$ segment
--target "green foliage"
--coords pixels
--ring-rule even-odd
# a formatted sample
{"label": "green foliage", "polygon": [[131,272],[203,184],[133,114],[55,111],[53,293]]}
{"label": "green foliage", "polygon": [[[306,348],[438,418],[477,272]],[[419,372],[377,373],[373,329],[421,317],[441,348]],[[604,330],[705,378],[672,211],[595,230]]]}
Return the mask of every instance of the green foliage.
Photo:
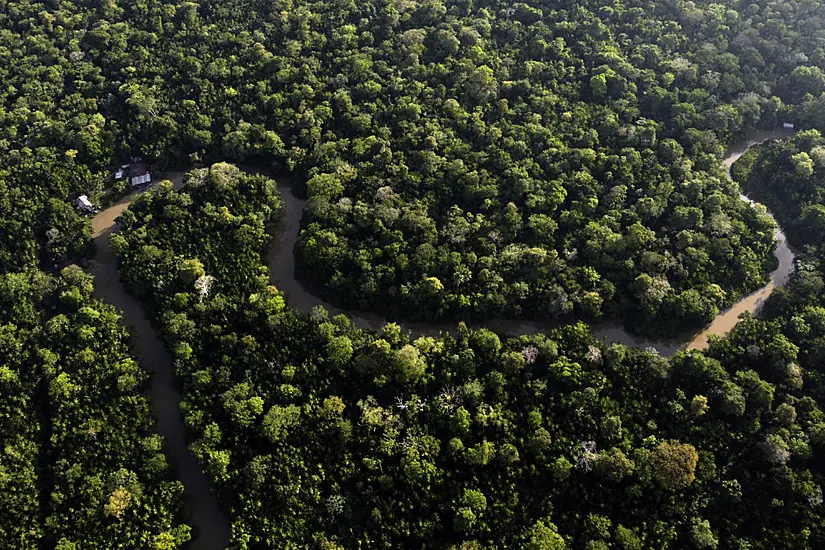
{"label": "green foliage", "polygon": [[[0,401],[0,440],[4,441],[0,457],[0,548],[110,548],[116,546],[148,549],[159,532],[167,532],[176,548],[190,539],[189,528],[177,519],[182,510],[182,485],[170,476],[146,398],[140,393],[148,376],[129,356],[128,336],[115,310],[90,297],[92,278],[73,266],[50,278],[37,272],[0,275],[0,302],[13,299],[14,305],[0,312],[0,382],[4,389],[4,399]],[[69,292],[77,298],[71,301],[55,299]]]}
{"label": "green foliage", "polygon": [[564,550],[566,546],[562,537],[558,534],[556,526],[552,523],[539,520],[527,531],[525,543],[525,548],[529,550]]}
{"label": "green foliage", "polygon": [[696,466],[699,458],[695,448],[692,445],[671,441],[669,442],[660,442],[651,455],[651,463],[654,477],[663,488],[670,489],[685,489],[694,481]]}
{"label": "green foliage", "polygon": [[[116,312],[89,297],[93,286],[77,268],[49,278],[39,273],[92,254],[90,225],[71,205],[77,194],[121,193],[128,184],[104,183],[103,174],[129,156],[142,155],[157,168],[175,164],[262,161],[290,172],[309,198],[296,254],[301,275],[342,304],[425,318],[620,318],[642,333],[667,334],[699,326],[767,279],[775,229],[769,217],[743,203],[717,162],[730,139],[783,121],[825,129],[824,7],[812,2],[452,2],[348,2],[227,0],[59,2],[0,0],[0,379],[4,391],[0,406],[0,547],[171,548],[185,544],[190,532],[177,520],[182,486],[169,478],[142,391],[147,376],[130,357]],[[820,409],[825,338],[821,237],[825,230],[825,144],[815,131],[752,152],[733,171],[745,188],[771,207],[802,254],[790,287],[772,295],[761,319],[747,318],[707,353],[682,352],[670,361],[645,350],[601,346],[581,324],[542,336],[506,339],[483,330],[413,342],[396,326],[379,334],[296,315],[267,280],[260,256],[279,205],[273,181],[222,163],[191,172],[184,194],[163,185],[135,201],[114,244],[126,283],[146,304],[175,358],[194,449],[233,515],[233,548],[306,547],[744,548],[816,548],[825,546],[821,517],[825,420]]]}
{"label": "green foliage", "polygon": [[264,435],[273,443],[277,443],[287,436],[290,428],[298,424],[301,412],[297,406],[291,405],[284,407],[274,405],[265,415],[262,422],[262,430]]}
{"label": "green foliage", "polygon": [[[456,334],[414,340],[393,323],[374,333],[320,314],[308,317],[248,296],[278,296],[262,277],[228,283],[216,276],[217,292],[200,301],[174,299],[183,291],[177,258],[203,258],[205,273],[256,272],[265,240],[223,242],[227,253],[208,254],[210,224],[174,224],[175,217],[204,209],[200,197],[184,204],[182,196],[210,195],[209,206],[219,212],[224,206],[206,179],[200,187],[151,192],[124,216],[123,276],[146,293],[151,312],[164,323],[167,341],[187,345],[192,352],[176,364],[187,400],[187,425],[199,437],[193,446],[233,516],[232,547],[326,545],[400,547],[443,546],[447,547],[608,548],[751,546],[758,548],[800,548],[798,533],[805,528],[810,534],[802,547],[815,548],[825,540],[819,521],[821,471],[816,461],[825,440],[822,413],[797,365],[807,359],[798,335],[807,343],[825,329],[825,318],[816,308],[796,313],[786,332],[772,322],[746,318],[729,339],[715,340],[710,352],[682,351],[669,360],[651,351],[599,343],[582,324],[560,328],[546,335],[505,338],[490,331],[460,326]],[[233,219],[267,220],[271,198],[250,184],[246,200],[234,198]],[[163,260],[150,270],[129,259],[150,248]],[[164,286],[148,284],[155,279],[174,281]],[[167,207],[181,203],[183,214]]]}

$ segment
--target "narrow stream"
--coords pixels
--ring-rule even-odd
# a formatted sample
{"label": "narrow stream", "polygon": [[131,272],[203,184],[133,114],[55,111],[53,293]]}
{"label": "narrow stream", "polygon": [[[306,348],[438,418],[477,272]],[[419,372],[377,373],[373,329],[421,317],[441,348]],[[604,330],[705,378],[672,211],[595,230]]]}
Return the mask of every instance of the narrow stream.
{"label": "narrow stream", "polygon": [[[379,329],[389,321],[382,316],[371,312],[342,309],[322,300],[304,287],[295,277],[295,263],[293,253],[297,240],[302,215],[306,202],[292,194],[290,184],[281,182],[279,186],[284,207],[281,227],[267,250],[267,262],[272,283],[285,294],[289,306],[308,314],[315,306],[322,305],[332,316],[344,312],[357,327],[369,329]],[[629,346],[656,348],[662,355],[670,355],[681,348],[703,349],[707,347],[707,337],[711,334],[721,335],[730,331],[744,312],[755,312],[776,286],[785,284],[794,268],[794,256],[788,246],[783,232],[778,228],[776,233],[777,245],[776,254],[780,265],[771,275],[767,285],[742,298],[729,309],[719,314],[709,326],[697,333],[666,340],[652,340],[629,332],[616,322],[595,323],[590,325],[594,334],[605,341],[623,343]],[[491,319],[474,326],[482,326],[503,334],[531,334],[542,333],[559,326],[559,321],[535,321],[500,319]],[[750,140],[732,144],[724,160],[729,176],[731,165],[754,145],[771,140],[789,137],[793,131],[779,129],[757,133]],[[431,323],[393,320],[415,336],[424,335],[435,336],[442,332],[454,332],[457,325],[453,322]],[[743,195],[744,201],[753,202]]]}
{"label": "narrow stream", "polygon": [[[157,424],[157,431],[163,436],[165,453],[176,476],[183,483],[185,491],[185,518],[194,527],[193,538],[187,547],[193,550],[222,550],[227,547],[230,534],[230,522],[219,506],[216,496],[210,491],[211,483],[187,448],[186,432],[180,409],[181,396],[175,377],[171,356],[144,312],[139,301],[127,293],[119,278],[116,256],[110,246],[110,236],[116,228],[115,220],[129,205],[134,198],[134,193],[99,213],[92,219],[93,237],[98,249],[90,268],[95,280],[94,295],[121,310],[123,321],[130,327],[131,343],[142,365],[150,371],[151,377],[148,393],[152,412]],[[168,174],[177,189],[182,185],[182,174]]]}
{"label": "narrow stream", "polygon": [[[195,537],[188,547],[195,550],[221,550],[227,547],[230,534],[230,523],[211,490],[211,483],[187,448],[186,431],[180,410],[181,395],[175,378],[171,356],[143,311],[140,302],[127,293],[119,278],[117,259],[110,246],[109,238],[116,228],[115,220],[129,205],[134,198],[133,194],[99,213],[92,220],[93,236],[99,250],[90,268],[95,278],[95,296],[120,309],[124,322],[129,325],[133,348],[152,375],[149,391],[149,397],[158,432],[164,437],[165,449],[172,466],[185,488],[187,521],[195,527]],[[360,328],[378,329],[387,323],[386,319],[374,313],[343,310],[321,300],[305,289],[295,277],[294,250],[306,201],[299,199],[292,194],[289,184],[281,183],[284,212],[280,230],[268,247],[267,258],[271,280],[286,296],[289,305],[305,313],[320,304],[332,314],[345,313]],[[591,325],[594,334],[608,342],[619,342],[632,346],[653,347],[666,356],[683,347],[700,348],[707,347],[707,334],[725,334],[735,325],[740,314],[747,311],[754,312],[776,286],[785,284],[793,270],[793,255],[781,230],[776,231],[779,266],[771,275],[771,280],[766,286],[743,298],[730,309],[720,314],[711,325],[695,335],[667,341],[654,341],[629,333],[617,323],[603,323]],[[493,319],[482,325],[497,332],[511,334],[528,334],[545,332],[560,325],[558,321],[541,322],[499,319]],[[752,140],[732,145],[724,162],[728,168],[753,145],[769,140],[788,137],[791,132],[778,130],[757,134]],[[456,323],[421,323],[400,321],[401,326],[415,335],[434,335],[455,330]],[[182,185],[182,173],[170,173],[169,178],[177,189]]]}

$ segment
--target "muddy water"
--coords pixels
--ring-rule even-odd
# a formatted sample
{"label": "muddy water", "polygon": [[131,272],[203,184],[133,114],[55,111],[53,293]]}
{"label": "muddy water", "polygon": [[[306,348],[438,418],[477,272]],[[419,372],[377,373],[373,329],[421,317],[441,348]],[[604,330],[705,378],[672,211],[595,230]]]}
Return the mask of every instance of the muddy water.
{"label": "muddy water", "polygon": [[[185,428],[179,407],[181,396],[173,371],[172,358],[143,311],[140,302],[127,293],[119,279],[116,257],[110,246],[109,239],[116,226],[115,220],[128,206],[136,195],[132,194],[95,216],[92,221],[93,237],[99,249],[90,268],[95,278],[94,295],[121,310],[123,320],[130,328],[132,347],[142,363],[152,373],[148,394],[152,411],[157,423],[157,430],[164,438],[164,449],[177,478],[183,483],[185,490],[185,517],[194,528],[194,539],[187,547],[196,550],[223,550],[227,546],[230,532],[229,521],[219,508],[217,499],[210,490],[210,482],[187,448]],[[179,188],[182,183],[182,174],[171,173],[167,177]]]}
{"label": "muddy water", "polygon": [[[707,335],[723,335],[729,332],[739,320],[739,316],[746,312],[755,313],[776,287],[785,285],[794,270],[794,255],[787,243],[786,236],[778,224],[775,236],[777,243],[775,254],[779,263],[777,268],[770,274],[770,280],[767,285],[742,298],[728,310],[719,314],[709,326],[691,340],[687,347],[694,349],[705,349],[708,344]],[[733,145],[729,150],[724,162],[727,169],[727,174],[730,175],[732,165],[753,146],[768,141],[787,138],[794,133],[790,130],[778,129],[773,131],[761,133],[753,136],[751,140]],[[752,204],[755,202],[742,194],[742,199]]]}
{"label": "muddy water", "polygon": [[[374,313],[354,310],[344,310],[322,300],[307,289],[296,279],[293,251],[296,244],[302,215],[306,202],[293,195],[288,182],[281,182],[279,186],[284,205],[283,218],[278,232],[268,248],[267,259],[272,283],[286,294],[287,301],[290,306],[307,314],[316,306],[323,306],[331,315],[345,313],[355,325],[362,328],[377,329],[387,323],[388,319]],[[668,355],[683,347],[702,349],[707,348],[707,337],[711,334],[722,335],[730,331],[744,312],[755,312],[776,286],[785,284],[793,270],[793,255],[781,230],[777,230],[776,237],[778,243],[776,251],[780,266],[770,275],[770,281],[766,286],[743,298],[716,318],[713,323],[698,333],[667,340],[652,340],[630,333],[616,322],[592,324],[591,328],[596,336],[608,342],[618,342],[631,346],[656,348],[661,354]],[[480,325],[500,333],[511,334],[531,334],[542,333],[559,326],[559,321],[531,321],[500,319],[492,319]],[[774,139],[789,137],[793,133],[782,129],[755,135],[750,140],[732,145],[724,161],[729,175],[731,165],[753,145]],[[422,323],[392,319],[414,335],[436,335],[442,332],[455,332],[456,323]],[[743,200],[753,202],[743,195]]]}
{"label": "muddy water", "polygon": [[[226,547],[230,532],[229,521],[219,508],[217,500],[210,490],[210,482],[187,449],[185,428],[179,408],[181,397],[174,375],[171,357],[143,311],[139,302],[128,294],[119,280],[116,258],[110,246],[109,237],[116,228],[115,220],[135,198],[133,194],[95,216],[92,225],[98,252],[91,268],[95,278],[95,295],[121,310],[124,321],[130,325],[133,346],[142,361],[152,372],[149,396],[159,433],[164,436],[167,454],[177,475],[185,487],[187,520],[196,528],[195,539],[189,546],[194,549],[222,549]],[[271,281],[285,293],[290,306],[307,313],[320,304],[332,314],[345,313],[360,328],[379,329],[388,320],[374,313],[341,309],[324,302],[302,286],[295,276],[294,250],[306,201],[294,197],[288,182],[280,182],[284,211],[280,229],[266,251]],[[670,354],[682,347],[705,348],[708,334],[725,334],[735,325],[741,313],[755,311],[776,286],[785,284],[793,270],[793,254],[787,245],[784,234],[779,229],[776,235],[779,266],[772,274],[769,284],[737,302],[731,309],[720,314],[712,324],[698,334],[666,341],[653,341],[630,333],[614,322],[591,325],[594,334],[608,342],[619,342],[633,346],[657,348],[662,354]],[[497,332],[511,334],[527,334],[545,332],[560,325],[557,321],[539,322],[493,319],[483,325]],[[758,134],[752,140],[733,145],[724,161],[728,168],[754,144],[790,136],[786,130]],[[456,323],[415,323],[395,320],[414,335],[435,335],[456,330]],[[178,189],[182,183],[181,173],[172,173],[168,175]]]}

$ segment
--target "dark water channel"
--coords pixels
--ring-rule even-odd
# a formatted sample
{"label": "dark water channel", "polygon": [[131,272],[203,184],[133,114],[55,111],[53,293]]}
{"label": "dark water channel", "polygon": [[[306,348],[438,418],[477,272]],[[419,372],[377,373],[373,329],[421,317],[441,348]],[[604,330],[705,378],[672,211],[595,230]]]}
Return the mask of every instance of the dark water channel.
{"label": "dark water channel", "polygon": [[[132,194],[98,214],[92,219],[93,237],[98,249],[90,270],[95,277],[94,295],[121,310],[123,321],[129,328],[132,347],[141,363],[151,374],[148,396],[158,432],[164,439],[164,450],[175,475],[183,484],[185,491],[185,518],[194,528],[193,539],[186,547],[192,550],[222,550],[227,547],[230,534],[230,521],[220,508],[216,497],[211,490],[211,483],[187,447],[186,430],[180,409],[181,395],[175,376],[171,356],[143,310],[140,302],[129,294],[120,281],[116,257],[110,245],[110,236],[117,229],[115,219],[127,208],[136,195]],[[182,186],[182,174],[170,173],[168,177],[176,187]]]}
{"label": "dark water channel", "polygon": [[[454,332],[457,324],[453,322],[428,323],[424,322],[411,322],[400,319],[387,319],[375,313],[342,309],[324,301],[302,285],[296,278],[293,251],[298,237],[300,222],[306,201],[298,198],[291,192],[290,184],[279,184],[284,205],[283,220],[276,236],[272,241],[267,252],[267,260],[273,284],[286,295],[288,305],[307,314],[316,306],[323,306],[332,316],[344,312],[358,328],[379,329],[390,320],[396,322],[415,336],[422,335],[435,336],[442,332]],[[724,334],[730,331],[744,312],[755,312],[775,287],[785,284],[794,268],[794,256],[788,246],[783,232],[778,228],[776,234],[777,244],[776,254],[780,265],[771,275],[767,285],[742,298],[729,309],[719,314],[710,325],[699,332],[667,340],[652,340],[632,333],[616,322],[592,323],[591,328],[596,336],[608,342],[617,342],[639,347],[653,347],[665,356],[685,347],[703,349],[707,346],[707,336],[711,334]],[[559,326],[560,321],[535,321],[500,319],[491,319],[474,326],[482,326],[499,333],[516,335],[542,333]],[[793,132],[779,129],[756,134],[749,140],[736,143],[731,146],[724,161],[730,175],[730,166],[751,147],[762,142],[789,137]],[[743,195],[743,200],[753,202]]]}
{"label": "dark water channel", "polygon": [[[91,268],[95,281],[95,295],[121,310],[124,322],[129,325],[134,349],[151,374],[149,397],[159,433],[164,437],[166,453],[176,474],[185,487],[187,521],[195,527],[195,537],[188,547],[195,550],[222,550],[227,546],[230,534],[230,523],[211,490],[211,483],[189,451],[186,442],[186,432],[180,409],[181,393],[175,379],[171,356],[142,309],[140,302],[127,293],[119,278],[116,258],[109,244],[109,237],[116,228],[115,218],[135,199],[133,194],[96,215],[92,221],[94,238],[99,249]],[[293,196],[288,183],[281,183],[280,187],[284,206],[284,214],[280,229],[267,250],[267,262],[273,284],[285,293],[289,306],[308,314],[318,304],[334,315],[344,313],[360,328],[379,329],[390,320],[373,313],[341,309],[320,299],[305,288],[295,277],[294,250],[306,201]],[[730,309],[722,313],[707,327],[698,333],[671,340],[655,341],[630,333],[617,323],[602,323],[591,325],[594,334],[608,342],[618,342],[633,346],[656,348],[661,354],[668,355],[683,347],[705,348],[708,334],[725,334],[735,325],[741,313],[755,311],[775,287],[785,284],[793,270],[793,255],[781,230],[776,230],[778,265],[767,285],[740,300]],[[508,334],[529,334],[545,332],[560,325],[558,321],[543,322],[501,319],[491,319],[482,325],[496,332]],[[753,145],[769,140],[789,137],[790,131],[777,130],[757,134],[750,140],[732,145],[724,162],[728,168]],[[456,323],[427,323],[393,320],[414,335],[435,335],[456,330]],[[178,189],[182,183],[182,174],[174,173],[168,175]]]}

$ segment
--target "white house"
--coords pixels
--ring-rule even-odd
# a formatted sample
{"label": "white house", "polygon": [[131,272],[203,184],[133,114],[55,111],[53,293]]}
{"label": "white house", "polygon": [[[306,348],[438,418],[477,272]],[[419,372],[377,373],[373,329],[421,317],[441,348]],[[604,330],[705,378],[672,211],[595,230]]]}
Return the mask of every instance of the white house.
{"label": "white house", "polygon": [[77,208],[85,212],[94,213],[96,210],[94,206],[86,195],[80,195],[76,200],[76,204]]}
{"label": "white house", "polygon": [[122,179],[124,175],[123,169],[119,169],[115,172],[114,177],[117,181],[118,180]]}

